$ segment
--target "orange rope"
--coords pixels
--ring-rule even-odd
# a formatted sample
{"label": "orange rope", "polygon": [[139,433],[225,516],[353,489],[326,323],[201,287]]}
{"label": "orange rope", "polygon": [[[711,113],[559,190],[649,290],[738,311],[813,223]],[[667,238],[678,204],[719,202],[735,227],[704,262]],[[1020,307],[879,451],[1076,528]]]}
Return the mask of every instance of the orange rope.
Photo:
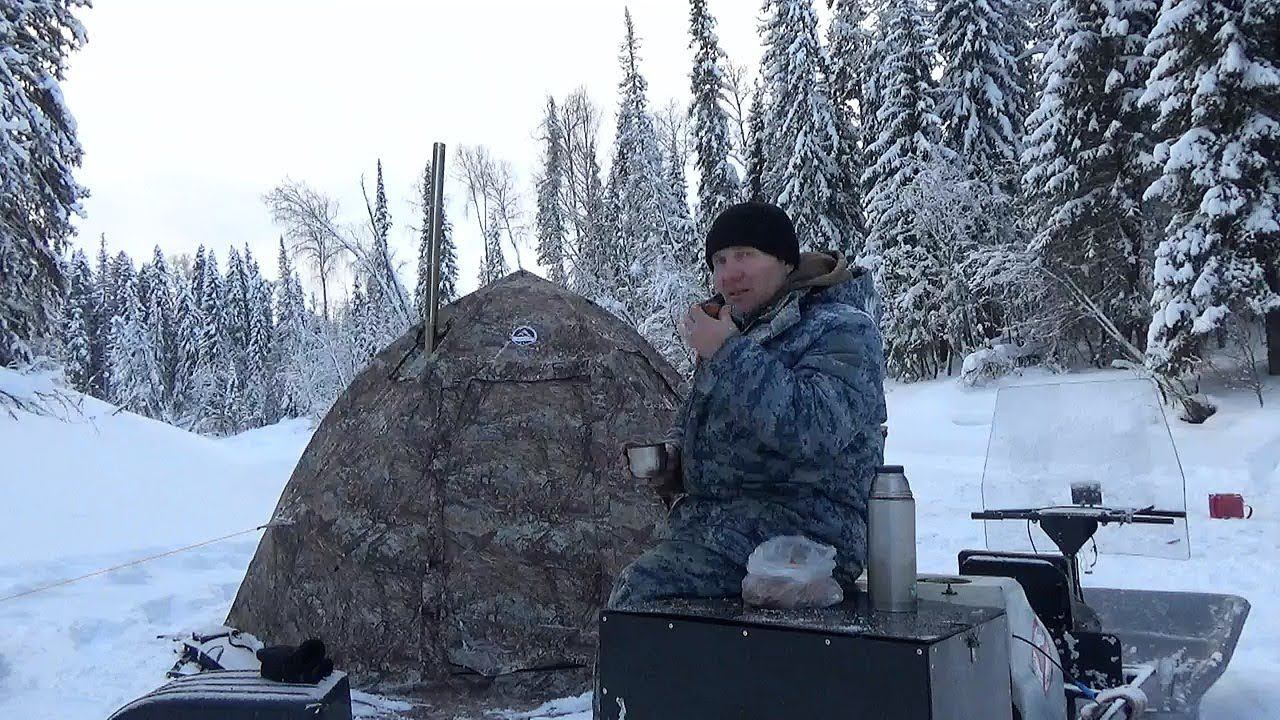
{"label": "orange rope", "polygon": [[66,585],[124,568],[180,553],[252,532],[279,525],[285,523],[268,523],[263,525],[162,553],[99,570],[78,577],[60,581],[47,585],[28,590],[12,595],[0,598],[1,603]]}

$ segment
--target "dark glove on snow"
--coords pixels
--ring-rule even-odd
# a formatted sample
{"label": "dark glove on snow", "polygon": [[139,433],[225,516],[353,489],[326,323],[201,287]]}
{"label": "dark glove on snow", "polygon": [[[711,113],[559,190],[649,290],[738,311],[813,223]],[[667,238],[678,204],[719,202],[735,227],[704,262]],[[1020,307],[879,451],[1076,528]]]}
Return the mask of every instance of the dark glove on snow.
{"label": "dark glove on snow", "polygon": [[324,644],[318,639],[313,638],[304,641],[300,646],[279,645],[265,647],[257,651],[256,655],[261,662],[261,677],[279,682],[315,684],[332,672],[334,666],[332,660],[326,657]]}

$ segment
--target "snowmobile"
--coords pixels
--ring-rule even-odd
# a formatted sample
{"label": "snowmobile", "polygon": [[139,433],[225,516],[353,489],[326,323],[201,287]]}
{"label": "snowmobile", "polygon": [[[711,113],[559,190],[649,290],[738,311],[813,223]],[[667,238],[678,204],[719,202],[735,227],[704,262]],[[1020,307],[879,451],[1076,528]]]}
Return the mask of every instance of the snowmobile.
{"label": "snowmobile", "polygon": [[913,610],[887,613],[870,607],[864,578],[839,606],[803,610],[751,608],[738,599],[665,601],[600,613],[599,718],[825,718],[895,720],[1138,720],[1197,720],[1201,698],[1227,667],[1250,609],[1247,600],[1231,595],[1082,586],[1081,551],[1175,559],[1189,557],[1183,477],[1160,404],[1150,381],[1138,380],[1011,387],[998,391],[982,484],[983,508],[970,514],[985,525],[987,549],[959,551],[956,575],[915,575]]}

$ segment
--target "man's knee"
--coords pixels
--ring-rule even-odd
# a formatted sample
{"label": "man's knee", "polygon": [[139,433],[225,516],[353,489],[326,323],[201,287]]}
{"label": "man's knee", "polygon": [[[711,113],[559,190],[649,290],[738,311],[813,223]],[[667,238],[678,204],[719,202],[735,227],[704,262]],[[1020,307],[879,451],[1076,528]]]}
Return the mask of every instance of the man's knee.
{"label": "man's knee", "polygon": [[617,609],[677,595],[682,578],[672,555],[674,551],[663,544],[647,551],[623,569],[616,580],[608,601],[608,608]]}
{"label": "man's knee", "polygon": [[665,541],[641,555],[621,572],[610,595],[607,607],[615,609],[661,599],[683,597],[723,597],[739,594],[745,569],[727,558],[696,544],[673,541]]}
{"label": "man's knee", "polygon": [[638,578],[635,569],[637,563],[633,562],[623,569],[616,580],[608,599],[607,607],[611,609],[618,609],[655,599],[647,596],[652,594],[653,588],[652,583],[647,583]]}

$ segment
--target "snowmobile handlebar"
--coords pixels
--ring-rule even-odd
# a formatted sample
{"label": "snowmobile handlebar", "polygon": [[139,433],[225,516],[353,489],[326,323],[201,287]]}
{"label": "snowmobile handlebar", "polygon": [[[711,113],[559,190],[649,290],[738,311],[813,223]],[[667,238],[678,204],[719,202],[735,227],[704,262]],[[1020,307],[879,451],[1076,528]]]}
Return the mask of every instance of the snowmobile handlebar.
{"label": "snowmobile handlebar", "polygon": [[970,513],[973,520],[1023,520],[1036,521],[1046,518],[1077,518],[1094,520],[1100,524],[1117,523],[1151,524],[1168,525],[1174,524],[1176,520],[1187,517],[1185,511],[1159,510],[1152,507],[1137,509],[1127,509],[1079,506],[1061,506],[1057,507],[1006,509],[994,509]]}

